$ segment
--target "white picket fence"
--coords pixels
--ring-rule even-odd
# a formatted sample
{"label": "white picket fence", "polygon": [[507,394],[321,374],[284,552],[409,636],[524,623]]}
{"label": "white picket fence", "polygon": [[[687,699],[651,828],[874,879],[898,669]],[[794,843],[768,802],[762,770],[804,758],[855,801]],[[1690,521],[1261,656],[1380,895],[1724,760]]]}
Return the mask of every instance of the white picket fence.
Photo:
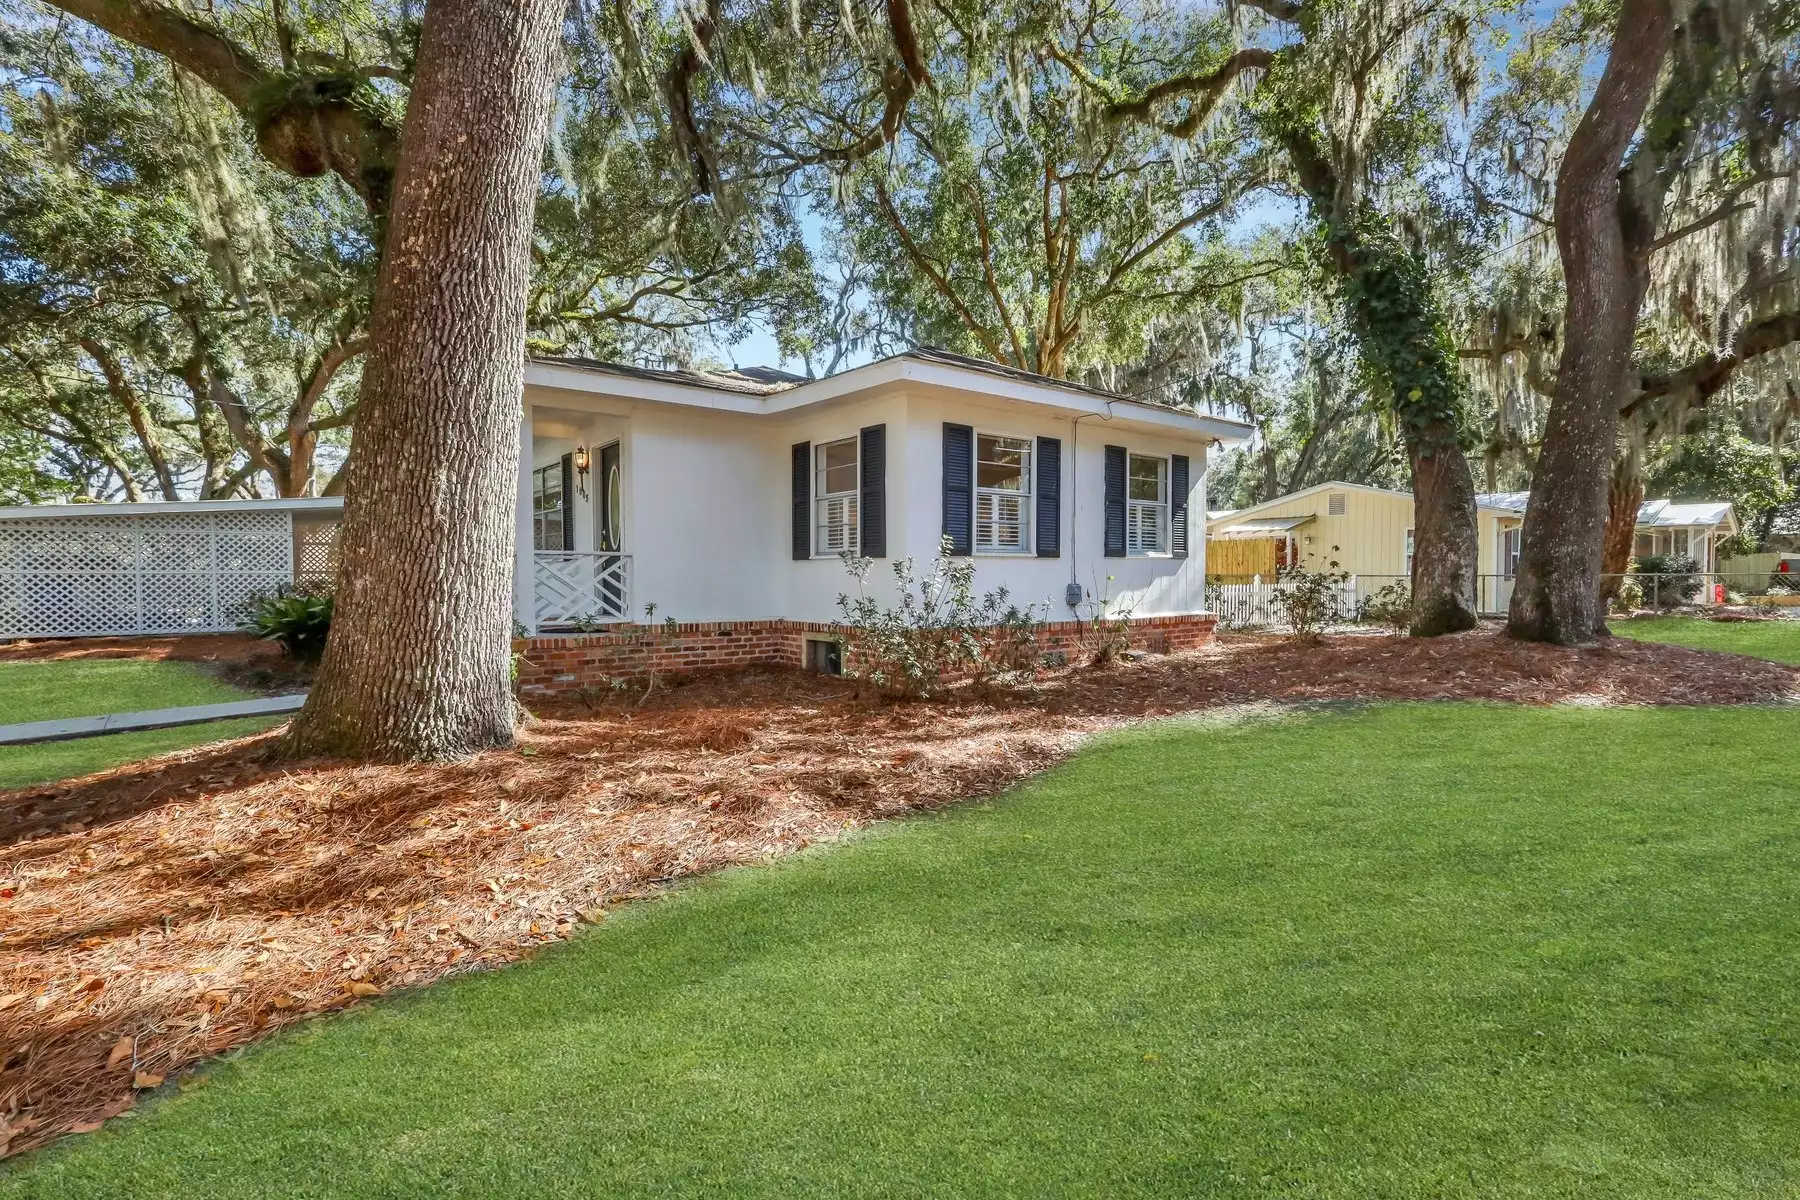
{"label": "white picket fence", "polygon": [[[1216,613],[1222,626],[1233,628],[1279,625],[1286,622],[1276,598],[1289,589],[1279,582],[1265,582],[1260,574],[1247,583],[1208,585],[1207,606]],[[1352,576],[1335,589],[1336,620],[1342,622],[1354,620],[1359,608],[1359,587],[1357,577]]]}

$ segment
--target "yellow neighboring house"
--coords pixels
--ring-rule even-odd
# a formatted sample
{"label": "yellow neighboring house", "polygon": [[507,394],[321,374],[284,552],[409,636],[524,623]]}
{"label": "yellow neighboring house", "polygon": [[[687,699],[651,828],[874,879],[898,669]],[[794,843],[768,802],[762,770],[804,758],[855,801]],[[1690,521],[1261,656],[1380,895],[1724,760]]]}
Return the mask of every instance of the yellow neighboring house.
{"label": "yellow neighboring house", "polygon": [[[1208,514],[1207,576],[1226,582],[1247,582],[1257,575],[1271,582],[1281,566],[1296,565],[1319,571],[1334,559],[1342,570],[1357,576],[1357,594],[1362,597],[1392,581],[1410,581],[1413,546],[1413,499],[1411,493],[1333,481],[1242,509]],[[1483,499],[1478,506],[1479,570],[1478,608],[1486,612],[1504,611],[1518,554],[1518,534],[1524,511]]]}
{"label": "yellow neighboring house", "polygon": [[[1210,580],[1229,583],[1273,581],[1280,566],[1294,565],[1320,571],[1335,559],[1339,569],[1357,576],[1356,596],[1360,599],[1394,580],[1410,580],[1413,545],[1413,501],[1411,493],[1329,481],[1255,506],[1208,514],[1206,569]],[[1685,504],[1647,499],[1639,509],[1636,554],[1673,554],[1694,557],[1702,573],[1719,571],[1717,543],[1736,533],[1739,525],[1729,502]],[[1483,613],[1503,613],[1510,600],[1528,492],[1476,494],[1479,545],[1477,607]]]}

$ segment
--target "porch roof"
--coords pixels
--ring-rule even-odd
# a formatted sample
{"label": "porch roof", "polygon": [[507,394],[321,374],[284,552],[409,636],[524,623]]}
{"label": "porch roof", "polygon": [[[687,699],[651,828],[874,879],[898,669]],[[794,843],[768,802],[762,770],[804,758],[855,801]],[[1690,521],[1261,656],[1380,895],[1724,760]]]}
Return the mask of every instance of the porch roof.
{"label": "porch roof", "polygon": [[1314,520],[1312,513],[1288,517],[1252,518],[1210,531],[1208,537],[1217,540],[1254,539],[1284,536],[1301,526]]}

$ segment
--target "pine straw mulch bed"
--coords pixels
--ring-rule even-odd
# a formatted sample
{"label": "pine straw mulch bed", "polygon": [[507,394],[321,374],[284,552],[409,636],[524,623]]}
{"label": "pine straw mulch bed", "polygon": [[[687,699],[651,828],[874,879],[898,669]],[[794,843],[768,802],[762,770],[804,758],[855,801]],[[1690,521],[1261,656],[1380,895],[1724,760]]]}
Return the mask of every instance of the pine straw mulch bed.
{"label": "pine straw mulch bed", "polygon": [[1800,699],[1800,670],[1758,660],[1616,639],[1587,652],[1522,644],[1485,631],[1430,642],[1346,636],[1309,649],[1271,638],[1231,638],[1202,652],[1051,675],[1016,691],[912,705],[860,701],[845,682],[801,673],[753,672],[706,677],[632,708],[549,707],[516,748],[449,765],[369,766],[272,760],[274,734],[195,748],[76,781],[0,794],[0,1142],[14,1153],[72,1131],[89,1131],[187,1067],[295,1021],[389,991],[519,959],[624,901],[695,873],[793,851],[869,822],[993,792],[1067,754],[1092,732],[1144,717],[1252,701],[1466,698],[1525,703],[1735,703]]}

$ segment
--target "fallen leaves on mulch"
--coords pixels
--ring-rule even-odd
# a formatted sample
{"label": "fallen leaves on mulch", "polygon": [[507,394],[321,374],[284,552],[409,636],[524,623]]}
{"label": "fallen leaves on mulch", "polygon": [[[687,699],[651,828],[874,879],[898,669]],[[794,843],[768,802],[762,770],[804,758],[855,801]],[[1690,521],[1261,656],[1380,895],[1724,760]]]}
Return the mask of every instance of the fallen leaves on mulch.
{"label": "fallen leaves on mulch", "polygon": [[1092,732],[1138,718],[1250,701],[1458,697],[1529,703],[1730,703],[1800,699],[1800,670],[1744,658],[1620,640],[1583,652],[1516,643],[1486,631],[1431,641],[1346,636],[1309,649],[1271,638],[1232,638],[1204,651],[1099,669],[1063,671],[1015,691],[910,706],[861,701],[846,682],[800,673],[755,672],[705,677],[637,708],[549,706],[514,749],[446,765],[373,766],[274,760],[272,735],[190,749],[81,780],[0,795],[0,1141],[14,1153],[68,1132],[88,1131],[189,1066],[307,1016],[460,972],[514,961],[604,915],[608,907],[688,875],[790,852],[872,821],[991,792],[1064,756]]}

